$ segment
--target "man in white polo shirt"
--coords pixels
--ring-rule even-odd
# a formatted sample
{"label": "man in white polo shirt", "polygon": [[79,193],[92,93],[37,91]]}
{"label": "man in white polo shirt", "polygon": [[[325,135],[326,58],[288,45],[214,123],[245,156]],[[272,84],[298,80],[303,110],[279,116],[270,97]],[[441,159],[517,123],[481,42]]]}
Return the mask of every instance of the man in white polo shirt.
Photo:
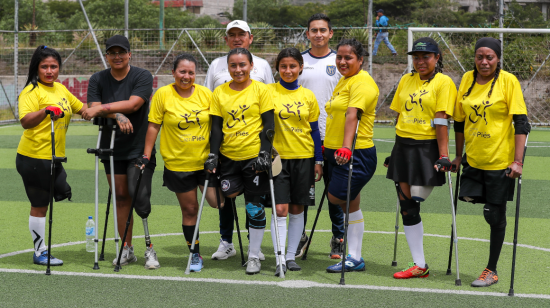
{"label": "man in white polo shirt", "polygon": [[[218,249],[212,256],[212,260],[223,260],[236,255],[233,243],[234,215],[232,209],[235,199],[226,198],[224,207],[219,211],[221,240]],[[225,40],[227,45],[231,50],[235,48],[243,48],[248,49],[253,41],[253,36],[247,23],[241,20],[235,20],[227,24]],[[214,59],[208,69],[204,85],[212,91],[217,87],[231,80],[231,77],[228,71],[227,59],[227,55]],[[273,76],[271,68],[267,61],[253,55],[253,68],[250,74],[251,79],[267,84],[275,82]],[[265,256],[260,251],[259,260],[265,260]]]}
{"label": "man in white polo shirt", "polygon": [[[333,91],[341,76],[336,67],[336,51],[329,48],[329,40],[332,38],[333,34],[330,18],[324,14],[319,13],[311,16],[308,21],[308,29],[306,34],[311,43],[311,48],[301,53],[304,60],[304,68],[302,74],[298,79],[298,83],[304,87],[311,90],[315,95],[319,105],[320,111],[320,115],[318,121],[321,137],[324,142],[327,115],[325,109],[325,104],[331,97]],[[344,218],[343,213],[340,207],[329,202],[329,214],[331,219],[333,236],[330,243],[331,251],[329,255],[332,259],[341,259],[344,230]],[[308,207],[304,207],[304,232],[296,253],[296,257],[300,257],[305,250],[308,238],[305,232],[305,227],[307,220],[307,211]],[[324,170],[324,174],[328,174],[327,170]],[[325,184],[327,184],[327,178],[325,178]]]}

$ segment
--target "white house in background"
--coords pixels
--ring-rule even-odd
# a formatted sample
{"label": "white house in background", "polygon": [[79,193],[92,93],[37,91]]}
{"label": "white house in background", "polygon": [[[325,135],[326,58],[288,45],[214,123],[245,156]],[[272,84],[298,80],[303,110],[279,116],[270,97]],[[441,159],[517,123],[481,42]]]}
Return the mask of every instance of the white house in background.
{"label": "white house in background", "polygon": [[[550,4],[550,0],[516,0],[520,5],[535,4],[541,9],[544,19],[547,20]],[[480,4],[478,0],[454,0],[459,4],[461,9],[468,12],[474,12],[480,8]],[[508,4],[514,0],[504,0],[505,8],[506,9]],[[494,0],[497,2],[498,4],[498,0]]]}
{"label": "white house in background", "polygon": [[[164,0],[164,7],[176,7],[188,11],[197,15],[209,15],[215,17],[220,17],[225,12],[232,12],[234,3],[234,0]],[[161,2],[158,0],[154,0],[153,3],[158,4]]]}

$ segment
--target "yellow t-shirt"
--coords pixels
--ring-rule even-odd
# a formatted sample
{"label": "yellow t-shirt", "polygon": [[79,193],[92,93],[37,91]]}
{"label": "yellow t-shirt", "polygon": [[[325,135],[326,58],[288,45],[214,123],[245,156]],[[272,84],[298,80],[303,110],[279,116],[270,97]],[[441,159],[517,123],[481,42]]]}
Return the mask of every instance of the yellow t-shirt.
{"label": "yellow t-shirt", "polygon": [[513,115],[527,114],[526,106],[520,84],[515,76],[505,71],[501,70],[495,84],[490,99],[488,95],[493,79],[484,85],[475,84],[469,96],[462,98],[473,83],[473,71],[468,72],[463,75],[458,94],[454,115],[455,121],[464,122],[464,130],[467,161],[472,167],[484,170],[502,170],[506,168],[514,161],[515,141],[515,130],[512,124]]}
{"label": "yellow t-shirt", "polygon": [[301,86],[295,90],[288,90],[279,83],[268,84],[275,107],[275,128],[274,145],[282,159],[299,159],[310,158],[314,156],[314,143],[311,134],[311,128],[309,122],[313,122],[318,121],[320,112],[318,103],[312,91]]}
{"label": "yellow t-shirt", "polygon": [[390,108],[399,113],[399,118],[396,127],[396,134],[401,137],[422,140],[436,139],[436,128],[431,126],[431,121],[434,119],[437,112],[444,112],[450,117],[453,115],[454,105],[456,101],[457,91],[456,87],[451,78],[438,72],[429,83],[420,79],[420,75],[415,73],[413,76],[406,74],[401,78]]}
{"label": "yellow t-shirt", "polygon": [[245,89],[241,91],[232,90],[229,86],[232,80],[219,86],[214,90],[210,112],[211,115],[219,116],[223,118],[223,130],[224,138],[220,150],[221,154],[235,161],[241,161],[257,157],[260,150],[261,141],[259,135],[263,128],[261,114],[274,109],[269,90],[266,85],[252,79],[252,83]]}
{"label": "yellow t-shirt", "polygon": [[[44,85],[39,82],[37,87],[31,91],[33,85],[31,84],[24,88],[19,97],[18,103],[19,111],[19,121],[28,114],[45,108],[49,106],[53,106],[60,107],[65,114],[64,118],[60,118],[54,122],[55,140],[55,153],[57,157],[65,157],[65,148],[66,134],[71,118],[72,114],[79,112],[84,104],[68,91],[65,86],[60,83],[54,82],[53,88]],[[36,126],[25,130],[21,138],[17,151],[19,154],[33,158],[51,160],[52,156],[51,147],[51,120],[48,115],[44,120]]]}
{"label": "yellow t-shirt", "polygon": [[163,158],[165,166],[168,170],[179,172],[188,172],[202,170],[210,150],[209,146],[210,122],[209,112],[212,95],[211,91],[206,87],[196,84],[193,94],[188,98],[181,97],[176,91],[173,83],[158,89],[152,99],[149,115],[149,122],[157,124],[162,124],[162,128],[160,142],[160,152]]}
{"label": "yellow t-shirt", "polygon": [[325,108],[327,115],[326,133],[324,143],[325,147],[331,149],[337,149],[341,148],[343,144],[347,107],[359,108],[362,112],[362,117],[359,129],[355,149],[362,149],[370,148],[374,146],[372,139],[375,114],[375,109],[379,95],[379,91],[378,87],[371,76],[365,71],[361,70],[357,75],[348,78],[342,77],[339,81],[334,90],[330,100],[326,103]]}

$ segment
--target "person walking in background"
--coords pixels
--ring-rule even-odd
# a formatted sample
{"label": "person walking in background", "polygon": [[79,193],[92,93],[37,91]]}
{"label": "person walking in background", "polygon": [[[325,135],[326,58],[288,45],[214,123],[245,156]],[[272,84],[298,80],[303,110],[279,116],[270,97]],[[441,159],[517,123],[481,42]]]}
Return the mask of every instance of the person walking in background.
{"label": "person walking in background", "polygon": [[[390,50],[393,56],[397,56],[397,52],[390,42],[388,38],[389,34],[387,29],[381,29],[377,32],[375,32],[376,39],[375,39],[373,51],[373,56],[377,55],[378,48],[382,40]],[[376,11],[377,15],[375,23],[376,27],[387,27],[389,19],[384,15],[384,9],[380,9]]]}

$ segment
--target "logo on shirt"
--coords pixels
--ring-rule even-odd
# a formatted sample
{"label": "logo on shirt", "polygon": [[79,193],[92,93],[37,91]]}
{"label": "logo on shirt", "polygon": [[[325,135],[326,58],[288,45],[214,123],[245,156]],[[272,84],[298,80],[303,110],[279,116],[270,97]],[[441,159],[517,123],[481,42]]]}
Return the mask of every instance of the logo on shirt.
{"label": "logo on shirt", "polygon": [[56,103],[66,114],[67,116],[70,110],[68,105],[68,101],[64,98],[63,99],[62,97],[61,102]]}
{"label": "logo on shirt", "polygon": [[253,74],[258,74],[258,68],[255,66],[253,66],[252,71]]}
{"label": "logo on shirt", "polygon": [[[300,122],[301,120],[301,113],[299,109],[301,107],[305,106],[305,104],[301,102],[294,102],[294,104],[289,103],[287,104],[282,104],[286,109],[288,114],[293,114],[295,117],[298,116]],[[279,114],[280,119],[285,120],[289,119],[290,117],[291,116],[285,117],[282,114],[283,110],[281,110],[280,109]],[[292,111],[292,107],[293,108],[296,107],[296,111]]]}
{"label": "logo on shirt", "polygon": [[[478,105],[478,104],[469,107],[471,107],[473,111],[474,112],[471,112],[468,118],[472,123],[477,123],[480,119],[481,118],[485,121],[486,125],[488,125],[486,109],[492,106],[493,104],[488,101],[482,101],[482,103]],[[474,119],[471,119],[473,115]]]}
{"label": "logo on shirt", "polygon": [[[230,120],[226,122],[226,126],[229,128],[233,128],[237,123],[238,122],[242,121],[246,126],[247,124],[245,120],[245,111],[249,109],[252,106],[244,104],[239,106],[240,109],[234,109],[229,112],[227,112],[232,118],[232,120]],[[241,115],[239,116],[238,114],[240,110]],[[230,121],[232,122],[232,125],[230,125]]]}
{"label": "logo on shirt", "polygon": [[222,191],[226,192],[230,187],[230,182],[227,180],[223,180],[222,179],[221,184]]}
{"label": "logo on shirt", "polygon": [[327,65],[326,68],[326,72],[329,76],[333,76],[336,72],[336,66],[334,65]]}
{"label": "logo on shirt", "polygon": [[418,93],[409,94],[410,98],[410,109],[407,105],[408,102],[409,104],[409,100],[408,99],[405,103],[405,109],[408,111],[412,111],[414,107],[414,105],[419,106],[420,106],[421,110],[424,111],[422,103],[422,96],[428,94],[429,92],[430,91],[422,90]]}
{"label": "logo on shirt", "polygon": [[[184,130],[188,129],[191,125],[199,125],[199,128],[202,128],[198,115],[199,114],[203,111],[201,110],[192,110],[195,116],[196,122],[192,120],[190,120],[193,114],[189,113],[187,113],[183,115],[180,114],[180,116],[184,118],[184,120],[181,120],[177,125],[180,130]],[[184,122],[185,119],[185,121],[184,125],[187,124],[187,126],[186,127],[182,127],[182,122]]]}

